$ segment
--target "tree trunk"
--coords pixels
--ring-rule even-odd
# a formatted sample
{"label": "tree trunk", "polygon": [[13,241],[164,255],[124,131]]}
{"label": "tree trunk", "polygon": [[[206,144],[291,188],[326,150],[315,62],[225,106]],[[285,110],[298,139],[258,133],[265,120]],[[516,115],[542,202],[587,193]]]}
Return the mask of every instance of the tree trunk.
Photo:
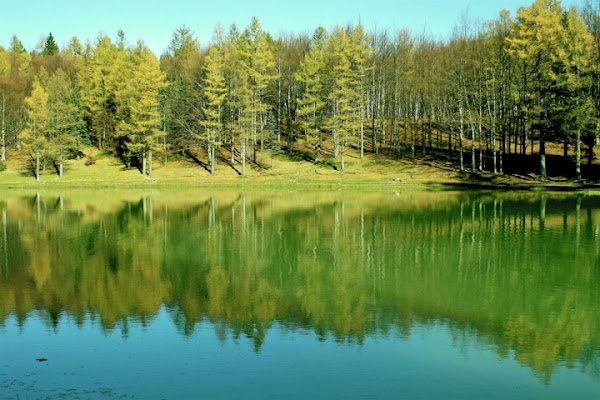
{"label": "tree trunk", "polygon": [[[497,168],[496,145],[496,117],[497,113],[496,104],[496,100],[495,95],[492,101],[493,107],[490,104],[489,92],[488,90],[487,102],[488,114],[490,118],[490,141],[492,156],[492,169],[493,175],[497,175]],[[481,129],[481,117],[480,119],[480,131]]]}
{"label": "tree trunk", "polygon": [[475,175],[476,169],[476,160],[475,139],[475,130],[474,123],[472,115],[471,108],[469,104],[468,96],[465,94],[467,110],[468,111],[469,123],[471,131],[471,173]]}
{"label": "tree trunk", "polygon": [[[262,112],[261,111],[259,115],[260,121],[260,160],[262,163],[264,151],[264,123],[263,119],[264,117]],[[261,110],[262,110],[262,101],[259,101],[259,105]]]}
{"label": "tree trunk", "polygon": [[251,142],[252,148],[251,146],[252,156],[252,162],[256,163],[257,161],[256,155],[257,151],[257,131],[256,120],[257,116],[255,112],[254,116],[252,141]]}
{"label": "tree trunk", "polygon": [[506,136],[504,128],[501,134],[501,140],[499,148],[498,163],[498,170],[501,175],[503,172],[503,157],[505,152],[506,140]]}
{"label": "tree trunk", "polygon": [[372,89],[371,92],[371,122],[372,138],[371,136],[372,144],[372,149],[373,153],[378,154],[377,143],[377,133],[375,121],[376,119],[376,115],[378,111],[378,106],[377,102],[375,98],[376,97],[375,80],[375,71],[373,68],[372,77],[372,81],[371,85]]}
{"label": "tree trunk", "polygon": [[479,162],[478,169],[479,171],[483,171],[483,149],[482,145],[483,139],[482,141],[483,136],[482,129],[482,111],[481,100],[479,105],[478,126],[478,139],[479,143],[478,147],[479,151]]}
{"label": "tree trunk", "polygon": [[241,150],[242,170],[242,177],[246,177],[246,144],[244,139],[242,139],[241,146]]}
{"label": "tree trunk", "polygon": [[426,156],[426,150],[427,142],[426,138],[427,138],[425,127],[426,111],[425,112],[426,108],[424,105],[423,116],[422,114],[420,124],[421,126],[421,130],[420,128],[421,134],[421,142],[422,146],[421,150],[422,156]]}
{"label": "tree trunk", "polygon": [[142,174],[145,175],[146,175],[146,169],[147,160],[146,155],[146,151],[145,148],[142,152]]}
{"label": "tree trunk", "polygon": [[[381,98],[379,110],[380,120],[380,129],[382,142],[382,146],[386,144],[385,117],[385,87],[381,86],[380,91],[380,96]],[[383,80],[380,81],[383,82]],[[379,146],[378,149],[379,151]]]}
{"label": "tree trunk", "polygon": [[337,125],[336,127],[337,122],[336,117],[337,119],[337,112],[336,114],[337,108],[337,101],[334,105],[333,114],[333,119],[334,123],[332,132],[334,149],[334,157],[336,160],[339,154],[338,142],[337,133]]}
{"label": "tree trunk", "polygon": [[151,178],[153,174],[153,154],[152,149],[149,149],[148,152],[148,164],[149,172],[148,174]]}
{"label": "tree trunk", "polygon": [[546,170],[545,153],[545,143],[541,137],[540,138],[540,180],[545,181],[547,178]]}
{"label": "tree trunk", "polygon": [[218,151],[218,147],[216,146],[214,146],[213,149],[213,171],[216,172],[217,168],[217,159],[216,152]]}
{"label": "tree trunk", "polygon": [[166,136],[167,138],[166,127],[165,119],[166,121],[166,116],[163,112],[163,142],[164,162],[164,166],[166,167],[168,163],[167,147],[167,143]]}
{"label": "tree trunk", "polygon": [[5,136],[6,138],[5,121],[5,95],[3,91],[2,96],[2,113],[1,118],[2,116],[1,135],[1,161],[6,161],[6,143]]}
{"label": "tree trunk", "polygon": [[462,103],[459,106],[460,123],[459,132],[459,154],[460,172],[464,172],[463,146],[464,134],[464,123]]}
{"label": "tree trunk", "polygon": [[[214,145],[211,145],[210,157],[211,175],[214,175],[216,169],[215,166],[215,153],[216,149]],[[261,158],[262,156],[262,151],[261,153]]]}
{"label": "tree trunk", "polygon": [[36,152],[36,181],[39,182],[40,180],[40,156],[39,152]]}
{"label": "tree trunk", "polygon": [[576,177],[579,182],[582,178],[581,173],[581,164],[580,135],[580,130],[577,130],[576,137]]}
{"label": "tree trunk", "polygon": [[408,144],[408,128],[409,130],[408,123],[408,117],[409,119],[408,112],[408,103],[405,103],[403,119],[404,142],[404,147],[406,148]]}
{"label": "tree trunk", "polygon": [[418,127],[419,111],[419,104],[416,100],[415,102],[414,123],[414,124],[411,130],[411,156],[413,160],[415,159],[416,141],[415,135],[415,131]]}
{"label": "tree trunk", "polygon": [[[361,105],[361,109],[360,132],[360,159],[364,159],[364,129],[362,117],[362,107]],[[315,157],[315,162],[319,162],[317,161],[318,155],[318,151],[319,150],[315,149],[316,154]]]}
{"label": "tree trunk", "polygon": [[[231,127],[231,137],[230,141],[231,151],[231,165],[233,166],[235,162],[235,157],[234,153],[235,149],[234,147],[235,141],[233,130],[233,127]],[[232,124],[233,126],[233,121]]]}
{"label": "tree trunk", "polygon": [[59,169],[59,178],[63,179],[63,167],[64,163],[63,161],[63,157],[61,154],[60,158]]}
{"label": "tree trunk", "polygon": [[341,171],[344,172],[345,170],[345,146],[346,145],[342,144],[341,153]]}

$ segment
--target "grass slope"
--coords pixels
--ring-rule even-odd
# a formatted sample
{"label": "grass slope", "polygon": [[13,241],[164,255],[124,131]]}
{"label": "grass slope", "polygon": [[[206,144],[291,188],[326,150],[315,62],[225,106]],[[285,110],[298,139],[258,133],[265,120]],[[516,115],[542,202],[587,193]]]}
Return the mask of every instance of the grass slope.
{"label": "grass slope", "polygon": [[137,168],[127,169],[123,162],[109,153],[101,152],[94,148],[87,148],[84,152],[97,160],[94,165],[86,165],[86,158],[66,161],[64,178],[60,179],[53,164],[48,166],[41,174],[41,181],[37,183],[25,157],[15,152],[9,153],[5,171],[0,172],[0,188],[43,186],[73,187],[170,186],[259,186],[263,188],[292,186],[296,188],[342,187],[365,188],[409,188],[413,187],[426,188],[461,187],[486,188],[528,188],[535,187],[558,188],[582,188],[581,184],[565,178],[554,178],[549,182],[540,182],[530,175],[521,176],[517,174],[497,176],[484,172],[473,175],[459,172],[455,164],[442,157],[426,157],[413,160],[389,154],[366,154],[361,160],[358,151],[351,149],[346,150],[346,171],[340,172],[339,160],[328,157],[322,158],[322,163],[314,164],[309,153],[297,152],[294,156],[282,155],[275,158],[274,169],[270,170],[270,158],[266,153],[261,161],[260,152],[257,156],[258,163],[248,163],[246,179],[241,177],[241,165],[237,162],[230,166],[228,151],[222,150],[215,175],[211,175],[205,163],[206,155],[200,151],[195,157],[181,157],[164,164],[164,158],[155,158],[153,177],[143,176]]}

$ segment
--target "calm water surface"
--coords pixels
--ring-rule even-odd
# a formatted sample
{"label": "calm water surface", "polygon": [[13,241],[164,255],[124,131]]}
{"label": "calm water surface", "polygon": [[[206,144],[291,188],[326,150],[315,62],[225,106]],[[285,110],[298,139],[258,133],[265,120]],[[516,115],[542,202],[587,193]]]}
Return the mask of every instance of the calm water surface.
{"label": "calm water surface", "polygon": [[582,195],[445,193],[379,194],[307,193],[114,192],[0,192],[0,399],[85,398],[385,398],[462,399],[466,398],[587,399],[600,397],[600,197]]}

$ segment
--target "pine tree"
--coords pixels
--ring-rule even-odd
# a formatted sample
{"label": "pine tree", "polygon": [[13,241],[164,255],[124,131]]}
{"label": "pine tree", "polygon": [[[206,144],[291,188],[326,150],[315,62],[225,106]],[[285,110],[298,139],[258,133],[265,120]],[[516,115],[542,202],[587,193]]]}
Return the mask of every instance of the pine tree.
{"label": "pine tree", "polygon": [[2,90],[1,97],[1,111],[0,115],[1,121],[0,129],[1,137],[1,143],[0,141],[1,150],[0,161],[6,161],[6,103],[6,97],[4,92]]}
{"label": "pine tree", "polygon": [[216,159],[215,154],[218,148],[222,143],[222,125],[221,121],[223,104],[227,89],[225,85],[225,80],[223,72],[223,59],[222,50],[215,46],[209,49],[208,55],[205,58],[204,71],[205,75],[203,91],[205,99],[203,110],[205,118],[202,124],[205,128],[209,162],[211,169],[211,174],[215,173]]}
{"label": "pine tree", "polygon": [[249,77],[250,81],[249,84],[252,91],[252,130],[251,134],[252,146],[252,159],[256,162],[257,143],[260,136],[261,152],[261,158],[263,153],[264,129],[266,121],[266,114],[269,107],[266,101],[266,90],[270,82],[277,78],[274,72],[274,67],[275,63],[273,55],[272,42],[269,37],[263,30],[257,18],[253,17],[251,23],[244,33],[242,40],[246,41],[247,58]]}
{"label": "pine tree", "polygon": [[10,65],[9,56],[8,52],[3,48],[5,47],[0,46],[0,77],[4,77],[5,78],[10,76]]}
{"label": "pine tree", "polygon": [[[575,135],[576,165],[576,178],[581,181],[581,166],[580,145],[582,132],[586,133],[588,143],[593,146],[597,133],[597,121],[592,97],[591,97],[593,81],[594,62],[597,56],[594,40],[577,9],[573,6],[569,11],[564,14],[563,21],[564,29],[562,33],[561,41],[563,54],[561,58],[562,64],[558,66],[559,80],[558,85],[563,98],[561,105],[562,110],[558,116],[566,139]],[[590,145],[590,154],[592,149]]]}
{"label": "pine tree", "polygon": [[[360,148],[360,157],[363,158],[364,154],[364,130],[366,87],[365,80],[369,71],[374,69],[370,64],[370,59],[374,51],[367,45],[368,38],[361,24],[358,24],[352,31],[350,35],[350,57],[353,74],[352,79],[352,85],[355,96],[353,100],[356,110],[356,115],[354,119],[352,127],[354,144],[358,141],[358,145]],[[378,153],[377,144],[376,129],[373,129],[373,144],[374,152]],[[359,131],[359,136],[355,133]]]}
{"label": "pine tree", "polygon": [[278,124],[276,111],[272,109],[267,112],[267,116],[266,131],[267,129],[266,145],[269,150],[270,158],[271,170],[274,170],[274,160],[275,156],[280,155],[282,152],[280,145],[278,134],[277,125]]}
{"label": "pine tree", "polygon": [[40,160],[46,148],[47,142],[47,135],[49,122],[48,101],[48,95],[46,91],[42,86],[37,76],[33,82],[31,95],[24,100],[27,106],[28,121],[26,128],[21,133],[21,139],[25,153],[29,155],[34,163],[34,170],[36,181],[40,181]]}
{"label": "pine tree", "polygon": [[512,30],[508,40],[510,51],[519,62],[520,75],[519,92],[521,112],[524,118],[522,143],[524,152],[527,145],[527,130],[538,132],[540,149],[540,180],[546,180],[545,142],[552,137],[551,133],[556,133],[556,126],[551,123],[556,119],[552,116],[558,113],[556,97],[558,75],[554,67],[561,63],[560,57],[564,54],[561,50],[560,39],[563,29],[561,22],[563,11],[559,1],[555,0],[537,0],[529,7],[521,7],[517,13],[517,21]]}
{"label": "pine tree", "polygon": [[25,78],[28,74],[31,61],[31,57],[27,51],[26,51],[21,42],[15,34],[11,39],[11,43],[9,47],[8,53],[10,68],[10,78],[13,80],[17,80]]}
{"label": "pine tree", "polygon": [[349,142],[350,135],[355,127],[356,113],[356,107],[355,103],[357,98],[356,85],[356,75],[352,69],[351,58],[351,44],[347,33],[342,27],[336,27],[330,36],[329,45],[329,49],[332,66],[332,89],[329,96],[332,108],[331,125],[335,149],[339,150],[341,165],[341,170],[345,172],[345,148]]}
{"label": "pine tree", "polygon": [[298,105],[297,114],[300,119],[301,126],[304,132],[304,143],[314,149],[314,162],[319,163],[319,150],[322,140],[321,136],[323,117],[323,111],[325,104],[323,100],[324,77],[325,73],[325,30],[319,27],[314,34],[310,49],[301,63],[298,71],[295,76],[298,81],[302,84],[304,89],[302,97],[297,100]]}
{"label": "pine tree", "polygon": [[44,43],[44,47],[42,52],[42,56],[51,56],[56,54],[60,51],[56,43],[52,34],[50,32]]}
{"label": "pine tree", "polygon": [[80,137],[85,127],[85,123],[83,117],[83,110],[80,103],[78,94],[73,83],[67,74],[60,68],[50,77],[47,85],[48,99],[49,137],[48,135],[49,146],[53,154],[59,161],[59,177],[63,178],[64,162],[66,156],[72,153],[79,153]]}
{"label": "pine tree", "polygon": [[131,70],[125,49],[118,49],[107,36],[100,36],[95,47],[85,60],[84,64],[78,72],[77,80],[81,88],[82,100],[87,112],[87,118],[90,122],[90,136],[99,149],[106,149],[117,150],[118,146],[116,133],[118,121],[122,119],[117,115],[120,109],[121,97],[127,96],[125,85],[126,81],[123,77],[128,75],[127,71]]}
{"label": "pine tree", "polygon": [[240,158],[242,165],[242,176],[246,177],[247,146],[250,137],[249,133],[256,125],[253,93],[250,83],[249,56],[249,43],[247,35],[241,35],[236,26],[232,25],[226,40],[225,61],[225,68],[227,91],[225,102],[225,119],[229,121],[231,139],[231,156],[233,165],[236,139],[238,139],[240,148]]}
{"label": "pine tree", "polygon": [[159,110],[159,93],[166,85],[166,78],[159,65],[158,61],[154,55],[141,41],[134,51],[132,56],[134,67],[128,85],[127,96],[123,101],[124,111],[119,126],[120,134],[126,138],[126,147],[133,154],[141,157],[142,162],[141,169],[142,174],[152,176],[153,172],[153,150],[157,148],[162,131],[160,130],[161,116]]}
{"label": "pine tree", "polygon": [[191,144],[196,142],[201,128],[198,123],[202,118],[198,105],[201,94],[199,86],[201,82],[198,75],[199,70],[198,66],[201,61],[200,47],[189,28],[181,25],[174,33],[170,44],[168,53],[161,58],[161,65],[166,74],[169,85],[164,90],[163,112],[165,120],[165,130],[168,134],[171,147],[182,152],[188,151]]}

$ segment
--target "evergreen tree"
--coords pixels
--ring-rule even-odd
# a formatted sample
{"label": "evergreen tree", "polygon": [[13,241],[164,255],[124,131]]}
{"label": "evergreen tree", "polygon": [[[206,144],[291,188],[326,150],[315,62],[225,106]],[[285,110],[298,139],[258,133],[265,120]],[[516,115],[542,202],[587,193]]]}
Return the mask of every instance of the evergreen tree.
{"label": "evergreen tree", "polygon": [[48,98],[49,138],[49,147],[59,163],[59,177],[63,178],[64,164],[65,158],[70,154],[78,154],[81,141],[81,135],[85,128],[85,123],[83,117],[83,112],[77,91],[73,83],[66,73],[62,69],[58,69],[50,78],[47,86]]}
{"label": "evergreen tree", "polygon": [[510,50],[513,55],[519,62],[520,75],[519,89],[520,107],[524,120],[522,124],[523,134],[523,150],[527,145],[527,129],[530,133],[537,131],[539,136],[540,174],[540,180],[546,180],[545,143],[558,133],[556,124],[552,123],[559,111],[556,93],[558,88],[558,75],[555,67],[563,62],[560,57],[565,55],[562,51],[560,39],[563,30],[562,21],[563,10],[558,0],[537,0],[529,7],[521,7],[517,13],[517,20],[508,39]]}
{"label": "evergreen tree", "polygon": [[323,95],[325,68],[325,30],[319,27],[314,34],[310,49],[301,63],[298,71],[295,76],[298,81],[303,85],[303,94],[301,98],[297,99],[298,107],[297,114],[300,119],[300,123],[304,133],[304,143],[314,149],[314,162],[319,163],[319,149],[322,139],[321,134],[322,130],[323,112],[325,104],[323,100]]}
{"label": "evergreen tree", "polygon": [[251,134],[252,154],[252,159],[256,162],[257,143],[260,137],[261,151],[261,158],[263,153],[264,129],[266,121],[266,113],[269,108],[266,98],[266,91],[270,82],[277,78],[274,72],[274,60],[272,46],[272,42],[267,34],[263,30],[257,18],[253,17],[251,22],[241,39],[246,42],[246,46],[247,56],[246,60],[250,79],[249,85],[252,92],[252,130]]}
{"label": "evergreen tree", "polygon": [[78,72],[77,80],[81,88],[82,100],[86,110],[89,126],[90,136],[99,149],[118,150],[119,146],[117,134],[117,122],[123,118],[118,117],[118,112],[123,109],[119,103],[123,96],[127,97],[126,79],[122,79],[130,69],[129,61],[125,49],[118,49],[107,36],[99,36],[96,46],[85,60],[84,64]]}
{"label": "evergreen tree", "polygon": [[222,143],[222,122],[221,124],[222,109],[227,89],[225,85],[225,80],[223,72],[223,59],[222,50],[215,46],[209,49],[208,55],[204,59],[204,71],[205,75],[204,84],[204,94],[205,100],[203,110],[205,119],[202,123],[206,132],[206,141],[208,153],[208,157],[211,170],[211,174],[214,174],[216,163],[216,152]]}
{"label": "evergreen tree", "polygon": [[582,132],[586,135],[587,142],[591,144],[589,151],[592,154],[593,144],[596,140],[597,130],[597,120],[595,116],[596,112],[591,95],[593,82],[594,62],[597,58],[594,38],[588,30],[581,16],[574,6],[564,14],[563,21],[564,28],[561,39],[563,55],[561,58],[562,64],[557,67],[557,73],[559,73],[559,87],[563,100],[561,104],[562,112],[558,115],[563,133],[567,138],[575,136],[576,166],[576,179],[581,180],[581,169],[580,144]]}
{"label": "evergreen tree", "polygon": [[226,117],[229,121],[231,136],[232,165],[234,160],[235,140],[239,141],[242,169],[241,176],[246,177],[247,147],[250,137],[249,132],[256,127],[256,113],[253,93],[250,82],[249,55],[249,44],[247,35],[241,35],[236,26],[232,24],[226,40],[225,63],[226,82],[227,86],[226,103]]}
{"label": "evergreen tree", "polygon": [[52,34],[53,33],[49,33],[49,34],[45,41],[44,40],[44,45],[42,53],[43,56],[51,56],[56,54],[60,51],[56,43]]}
{"label": "evergreen tree", "polygon": [[120,135],[124,137],[127,149],[134,155],[141,157],[142,162],[141,169],[142,174],[152,176],[153,170],[153,151],[158,147],[159,139],[162,134],[160,129],[161,117],[159,110],[159,93],[166,85],[166,79],[164,74],[160,69],[158,61],[154,55],[141,41],[133,52],[132,58],[133,68],[131,78],[128,83],[127,97],[123,99],[123,111],[119,125]]}
{"label": "evergreen tree", "polygon": [[330,123],[333,135],[334,149],[338,149],[338,151],[334,151],[336,158],[339,150],[341,165],[341,170],[345,172],[345,150],[352,132],[355,127],[356,107],[355,103],[357,98],[356,85],[356,76],[352,68],[351,42],[346,31],[340,27],[336,27],[330,36],[329,46],[328,50],[331,58],[332,68],[332,88],[329,97],[332,108],[331,122]]}
{"label": "evergreen tree", "polygon": [[48,100],[48,94],[41,84],[37,76],[33,82],[31,95],[24,100],[27,106],[28,121],[26,127],[21,133],[21,137],[24,152],[29,156],[34,163],[33,171],[35,175],[36,181],[40,181],[40,160],[47,146],[47,135],[49,123]]}
{"label": "evergreen tree", "polygon": [[[374,69],[370,64],[370,59],[373,53],[372,49],[367,44],[368,38],[361,24],[358,24],[352,31],[350,35],[350,60],[353,73],[352,80],[352,85],[355,96],[353,102],[356,109],[356,114],[352,125],[353,141],[356,146],[357,142],[360,149],[360,155],[362,159],[364,155],[364,126],[366,99],[366,84],[365,80],[368,72]],[[374,152],[378,153],[377,144],[376,129],[373,129],[373,146]],[[371,92],[375,92],[374,87]],[[384,108],[381,104],[379,108]]]}
{"label": "evergreen tree", "polygon": [[166,73],[168,85],[164,90],[164,97],[163,112],[165,116],[165,129],[168,134],[171,147],[184,152],[188,150],[191,144],[195,143],[200,131],[199,121],[203,118],[198,104],[201,96],[199,73],[201,60],[200,48],[190,29],[183,26],[176,29],[169,47],[168,53],[161,58],[162,68]]}
{"label": "evergreen tree", "polygon": [[11,41],[8,52],[9,52],[10,76],[11,80],[17,80],[25,78],[29,72],[29,69],[31,61],[31,56],[29,55],[16,35],[12,35]]}

